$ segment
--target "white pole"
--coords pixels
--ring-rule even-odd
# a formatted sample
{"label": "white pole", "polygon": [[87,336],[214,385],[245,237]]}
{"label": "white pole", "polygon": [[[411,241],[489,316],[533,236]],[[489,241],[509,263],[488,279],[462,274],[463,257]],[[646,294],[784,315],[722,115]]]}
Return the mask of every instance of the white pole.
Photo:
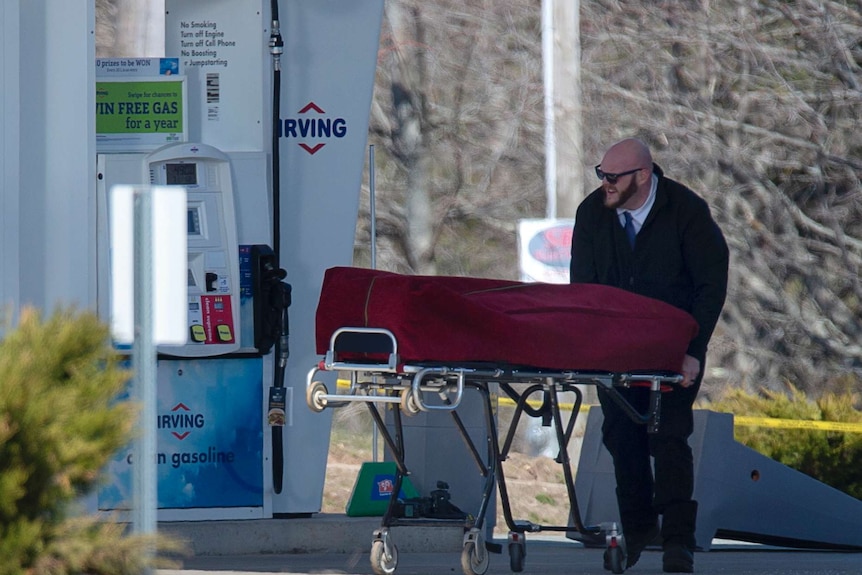
{"label": "white pole", "polygon": [[[369,201],[370,223],[370,241],[371,269],[376,269],[376,212],[375,201],[376,191],[375,168],[375,154],[374,145],[369,145]],[[378,432],[377,425],[372,423],[372,462],[378,462]],[[373,393],[376,395],[376,389]]]}
{"label": "white pole", "polygon": [[370,208],[370,240],[371,268],[376,270],[376,213],[375,202],[376,190],[375,167],[375,152],[374,145],[369,145],[369,184]]}
{"label": "white pole", "polygon": [[553,8],[554,0],[542,0],[542,43],[545,123],[545,173],[547,208],[546,217],[552,219],[556,218],[557,210],[556,187],[556,155],[554,85],[554,37]]}
{"label": "white pole", "polygon": [[[154,535],[156,531],[156,502],[157,496],[156,475],[156,352],[154,343],[153,298],[153,244],[152,240],[153,204],[151,189],[137,189],[134,194],[134,323],[133,361],[134,371],[133,387],[135,398],[141,409],[141,419],[140,432],[134,443],[133,456],[133,527],[135,534]],[[146,551],[148,558],[154,557],[155,553],[152,543]],[[148,566],[144,572],[148,575],[153,572]]]}

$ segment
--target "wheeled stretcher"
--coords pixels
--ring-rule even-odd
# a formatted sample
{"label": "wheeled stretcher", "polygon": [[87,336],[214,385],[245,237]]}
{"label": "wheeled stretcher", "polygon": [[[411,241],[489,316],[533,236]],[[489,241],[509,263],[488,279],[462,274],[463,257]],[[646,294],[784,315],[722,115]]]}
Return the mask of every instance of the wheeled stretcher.
{"label": "wheeled stretcher", "polygon": [[[605,559],[615,574],[624,571],[623,535],[616,524],[583,525],[578,507],[568,450],[582,398],[580,386],[591,385],[617,403],[632,419],[656,431],[660,425],[661,393],[682,379],[676,372],[697,328],[692,316],[664,303],[605,286],[532,284],[473,278],[409,276],[356,268],[332,268],[326,272],[316,315],[317,351],[324,357],[308,374],[306,401],[315,412],[363,401],[396,464],[395,486],[386,512],[371,541],[371,563],[375,573],[391,575],[397,567],[398,553],[389,528],[398,525],[460,525],[464,530],[461,565],[465,575],[483,575],[489,567],[489,552],[502,552],[503,545],[484,540],[484,523],[496,487],[508,531],[507,545],[512,572],[523,571],[526,552],[526,534],[544,531],[576,532],[579,538],[595,545],[606,544]],[[448,412],[484,480],[480,508],[457,520],[404,517],[396,497],[407,474],[401,417],[431,411]],[[570,508],[570,525],[541,525],[513,518],[503,469],[522,415],[553,421]],[[466,390],[480,394],[487,440],[481,448],[472,440],[458,411]],[[495,416],[494,401],[498,393],[509,397],[516,406],[509,428],[501,435]],[[646,413],[637,412],[620,393],[620,388],[646,386],[651,399]],[[349,380],[348,391],[331,394],[319,375],[332,371]],[[560,393],[573,392],[576,399],[571,418],[564,424],[560,406]],[[391,425],[387,425],[377,406],[391,405]]]}

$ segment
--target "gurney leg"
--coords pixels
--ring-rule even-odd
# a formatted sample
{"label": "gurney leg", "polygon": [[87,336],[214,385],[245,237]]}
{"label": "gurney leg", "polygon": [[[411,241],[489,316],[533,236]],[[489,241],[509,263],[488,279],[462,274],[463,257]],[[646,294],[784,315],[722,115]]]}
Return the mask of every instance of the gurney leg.
{"label": "gurney leg", "polygon": [[[503,462],[507,459],[508,450],[511,442],[511,437],[514,433],[513,430],[517,425],[522,407],[522,403],[516,398],[516,407],[515,411],[506,440],[502,449],[499,444],[498,434],[494,425],[494,432],[490,434],[490,438],[496,462],[495,469],[498,491],[500,498],[501,506],[506,524],[511,532],[524,533],[525,529],[516,525],[512,515],[505,478]],[[501,387],[511,398],[514,393],[507,384],[501,384]]]}
{"label": "gurney leg", "polygon": [[575,422],[579,414],[580,406],[582,402],[582,393],[575,386],[565,386],[565,390],[575,392],[576,399],[569,422],[564,431],[560,410],[557,388],[555,384],[549,383],[552,392],[548,393],[551,411],[557,436],[557,441],[560,448],[556,460],[563,468],[564,478],[570,505],[570,514],[575,527],[581,533],[588,531],[583,524],[577,500],[568,449],[568,445]]}
{"label": "gurney leg", "polygon": [[[487,477],[489,473],[489,468],[484,463],[474,443],[470,439],[469,433],[457,411],[450,411],[452,419],[473,459],[476,463],[482,476]],[[483,399],[486,399],[487,391],[481,388],[477,387],[478,391],[483,394]]]}
{"label": "gurney leg", "polygon": [[[482,491],[482,497],[479,509],[475,516],[473,527],[480,529],[483,527],[496,482],[496,453],[493,448],[492,438],[496,432],[493,419],[493,410],[490,399],[490,394],[486,386],[469,383],[467,384],[473,388],[481,395],[486,425],[486,449],[488,464],[486,465],[457,411],[453,410],[451,416],[458,430],[461,437],[477,466],[480,473],[485,479]],[[488,549],[497,552],[495,549]]]}
{"label": "gurney leg", "polygon": [[[382,528],[376,531],[374,540],[372,544],[372,567],[380,560],[382,565],[393,563],[392,569],[394,572],[394,563],[397,563],[397,552],[393,543],[389,550],[389,531],[397,506],[397,498],[402,486],[403,478],[407,473],[406,465],[404,461],[404,449],[401,418],[398,409],[393,412],[395,435],[394,439],[386,427],[382,417],[374,405],[369,403],[369,409],[374,422],[395,459],[396,467],[394,486],[381,522]],[[375,573],[381,574],[375,568]],[[378,557],[374,558],[376,552]],[[384,571],[382,573],[392,573]]]}
{"label": "gurney leg", "polygon": [[516,572],[523,572],[526,553],[526,531],[538,531],[538,527],[527,521],[517,521],[513,519],[504,472],[502,463],[507,459],[514,435],[529,396],[534,392],[542,389],[542,385],[533,385],[520,394],[506,383],[501,383],[500,387],[516,404],[515,411],[502,447],[500,446],[497,429],[492,418],[489,422],[489,428],[494,431],[489,435],[496,460],[495,472],[497,476],[497,485],[503,513],[509,531],[507,542],[511,571]]}
{"label": "gurney leg", "polygon": [[[497,439],[496,426],[491,426],[495,431],[490,435],[491,445],[496,459],[495,468],[495,474],[497,478],[497,492],[500,497],[500,506],[503,511],[503,516],[509,529],[508,545],[509,549],[509,565],[516,574],[524,569],[524,558],[527,553],[527,539],[524,534],[531,526],[526,522],[516,522],[512,516],[512,508],[509,502],[509,494],[506,484],[506,478],[503,472],[502,462],[506,459],[506,452],[500,451],[500,446]],[[517,425],[517,418],[513,424]]]}
{"label": "gurney leg", "polygon": [[[542,389],[540,383],[530,386],[519,394],[508,383],[501,383],[499,388],[517,404],[502,447],[499,445],[498,433],[492,433],[492,439],[493,449],[496,455],[497,461],[496,469],[498,492],[500,496],[502,509],[507,526],[511,532],[523,534],[534,527],[528,522],[515,521],[512,515],[505,478],[503,462],[507,460],[509,451],[522,414],[527,406],[527,400],[531,394]],[[530,411],[531,416],[538,413]]]}
{"label": "gurney leg", "polygon": [[386,445],[390,450],[393,455],[399,473],[403,474],[407,473],[406,466],[404,459],[404,452],[401,421],[398,410],[393,411],[395,435],[394,439],[387,428],[384,421],[374,404],[369,403],[368,405],[371,416]]}

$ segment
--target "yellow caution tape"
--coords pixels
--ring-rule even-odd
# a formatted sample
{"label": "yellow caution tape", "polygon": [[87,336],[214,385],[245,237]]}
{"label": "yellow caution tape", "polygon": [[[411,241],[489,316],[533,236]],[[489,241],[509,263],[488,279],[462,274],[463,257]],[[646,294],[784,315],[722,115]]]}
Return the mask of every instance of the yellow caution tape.
{"label": "yellow caution tape", "polygon": [[[499,405],[515,406],[516,402],[507,397],[500,397],[498,400]],[[560,403],[559,406],[561,411],[571,411],[575,408],[573,403]],[[528,400],[526,403],[533,408],[539,408],[542,406],[542,402],[537,400]],[[580,408],[580,412],[588,412],[591,406],[589,405],[582,404]]]}
{"label": "yellow caution tape", "polygon": [[734,416],[734,421],[735,425],[790,429],[806,429],[828,431],[834,431],[854,433],[862,433],[862,423],[825,421],[803,420],[798,420],[745,416]]}

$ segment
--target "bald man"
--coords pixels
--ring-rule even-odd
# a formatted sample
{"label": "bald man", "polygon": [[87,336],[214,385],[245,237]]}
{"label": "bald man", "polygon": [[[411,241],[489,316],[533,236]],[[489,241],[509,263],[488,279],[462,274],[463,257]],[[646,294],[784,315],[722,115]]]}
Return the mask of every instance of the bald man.
{"label": "bald man", "polygon": [[[693,456],[687,441],[693,430],[692,407],[702,380],[707,346],[720,315],[726,295],[729,254],[726,242],[705,201],[683,184],[666,177],[644,142],[631,138],[612,144],[595,170],[601,184],[578,207],[573,235],[570,282],[610,285],[667,302],[692,314],[700,328],[678,368],[684,379],[680,387],[662,396],[661,418],[658,434],[647,434],[646,427],[635,423],[603,393],[599,394],[604,417],[603,442],[613,458],[617,486],[617,498],[625,541],[627,568],[635,566],[643,549],[661,534],[664,572],[693,573],[697,503],[693,498]],[[625,398],[644,414],[648,409],[648,389],[622,389]],[[607,559],[604,568],[611,569]]]}

